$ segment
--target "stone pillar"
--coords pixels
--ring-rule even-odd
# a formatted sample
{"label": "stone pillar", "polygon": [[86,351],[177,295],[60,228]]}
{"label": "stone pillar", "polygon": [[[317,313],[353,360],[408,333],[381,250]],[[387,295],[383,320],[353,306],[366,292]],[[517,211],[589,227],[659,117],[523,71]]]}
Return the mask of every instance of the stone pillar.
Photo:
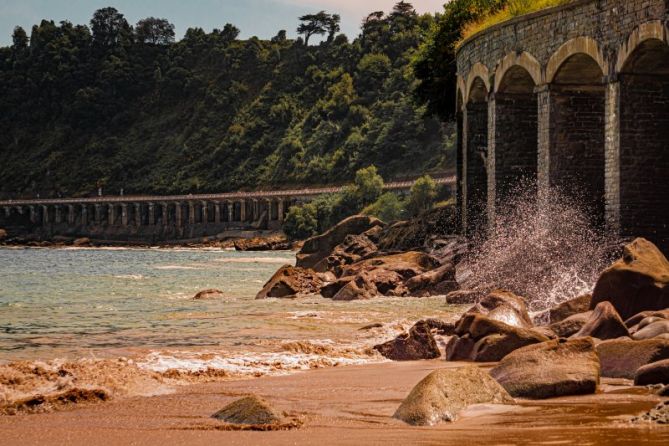
{"label": "stone pillar", "polygon": [[234,202],[228,201],[226,205],[227,205],[228,217],[228,222],[231,223],[233,222],[234,216]]}
{"label": "stone pillar", "polygon": [[121,205],[121,223],[123,227],[127,227],[128,225],[128,205],[124,203],[122,204]]}
{"label": "stone pillar", "polygon": [[468,124],[467,113],[466,108],[463,108],[462,115],[462,151],[460,155],[462,161],[461,184],[461,200],[459,204],[460,208],[461,224],[461,233],[466,235],[467,229],[467,172],[466,168],[467,162],[467,150],[468,130],[467,132]]}
{"label": "stone pillar", "polygon": [[193,202],[189,200],[188,205],[188,221],[190,225],[196,224],[195,223],[195,206]]}
{"label": "stone pillar", "polygon": [[241,200],[240,203],[240,222],[245,222],[246,220],[246,209],[247,201],[245,200]]}
{"label": "stone pillar", "polygon": [[175,226],[177,227],[181,227],[182,225],[182,206],[181,202],[176,202],[175,205]]}
{"label": "stone pillar", "polygon": [[488,221],[488,229],[491,231],[495,224],[495,214],[497,191],[496,168],[496,115],[496,105],[495,94],[490,94],[488,102],[488,139],[486,164],[487,176],[487,200],[486,209]]}
{"label": "stone pillar", "polygon": [[86,204],[82,204],[81,207],[81,223],[84,227],[88,226],[88,205]]}
{"label": "stone pillar", "polygon": [[56,205],[54,206],[55,210],[55,223],[62,223],[62,209],[60,205]]}
{"label": "stone pillar", "polygon": [[284,217],[284,200],[283,198],[279,198],[278,203],[278,211],[277,220],[281,223],[283,223]]}
{"label": "stone pillar", "polygon": [[108,225],[112,226],[113,225],[115,224],[116,216],[114,203],[110,203],[109,205],[108,203]]}
{"label": "stone pillar", "polygon": [[49,223],[49,213],[48,206],[41,206],[42,210],[42,221],[43,225],[48,225]]}
{"label": "stone pillar", "polygon": [[[153,203],[148,203],[148,225],[151,226],[155,226],[155,204]],[[166,211],[166,207],[164,207],[164,212]],[[166,218],[163,220],[166,221]]]}
{"label": "stone pillar", "polygon": [[204,200],[201,204],[202,208],[201,214],[202,218],[202,224],[207,224],[209,219],[208,207],[208,203],[205,201]]}
{"label": "stone pillar", "polygon": [[607,229],[615,234],[620,234],[621,230],[620,224],[621,210],[620,183],[621,174],[620,155],[620,82],[612,82],[607,84],[605,108],[605,216]]}
{"label": "stone pillar", "polygon": [[141,203],[135,203],[134,206],[134,222],[136,227],[141,227],[142,225],[142,208]]}
{"label": "stone pillar", "polygon": [[536,88],[538,107],[537,111],[538,131],[538,154],[537,181],[538,191],[540,195],[545,196],[548,192],[550,188],[550,160],[551,112],[551,93],[548,85],[541,85]]}
{"label": "stone pillar", "polygon": [[219,202],[214,202],[214,223],[216,224],[220,224],[221,222],[221,203]]}
{"label": "stone pillar", "polygon": [[94,211],[95,215],[94,216],[94,220],[96,225],[100,225],[102,221],[102,205],[98,204],[94,204]]}
{"label": "stone pillar", "polygon": [[68,224],[72,226],[75,222],[75,212],[74,205],[67,205],[68,211]]}
{"label": "stone pillar", "polygon": [[267,198],[265,201],[267,208],[267,215],[268,223],[272,221],[273,221],[273,202],[271,199]]}
{"label": "stone pillar", "polygon": [[162,204],[161,202],[162,214],[162,224],[163,226],[167,226],[168,224],[168,203],[164,202]]}

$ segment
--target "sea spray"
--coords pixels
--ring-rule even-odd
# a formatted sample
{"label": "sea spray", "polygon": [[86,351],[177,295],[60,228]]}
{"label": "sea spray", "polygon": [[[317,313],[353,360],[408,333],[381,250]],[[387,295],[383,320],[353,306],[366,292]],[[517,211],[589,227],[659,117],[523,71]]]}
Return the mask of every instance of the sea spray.
{"label": "sea spray", "polygon": [[463,288],[488,291],[494,288],[506,289],[527,298],[531,311],[540,311],[568,299],[590,292],[601,270],[611,262],[617,242],[613,236],[592,223],[597,220],[589,210],[582,205],[582,201],[553,189],[538,196],[533,187],[517,187],[504,204],[497,207],[495,223],[486,234],[474,238],[470,252],[459,268],[459,281]]}

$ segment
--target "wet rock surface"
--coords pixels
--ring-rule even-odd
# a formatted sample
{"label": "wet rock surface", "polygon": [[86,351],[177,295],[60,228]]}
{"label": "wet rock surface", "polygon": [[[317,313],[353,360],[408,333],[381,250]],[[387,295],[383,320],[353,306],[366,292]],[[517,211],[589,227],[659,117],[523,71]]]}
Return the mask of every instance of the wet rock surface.
{"label": "wet rock surface", "polygon": [[252,395],[247,397],[234,401],[219,411],[212,415],[213,418],[229,423],[236,424],[259,425],[276,424],[283,422],[283,417],[265,401],[258,396]]}
{"label": "wet rock surface", "polygon": [[193,298],[195,300],[202,300],[207,299],[220,298],[224,297],[224,293],[220,290],[216,289],[206,289],[208,290],[203,290],[197,293]]}
{"label": "wet rock surface", "polygon": [[663,424],[665,425],[669,424],[669,401],[664,401],[648,412],[640,416],[636,417],[631,420],[634,423],[650,423]]}
{"label": "wet rock surface", "polygon": [[575,334],[581,330],[591,318],[592,310],[587,312],[575,314],[555,323],[552,324],[548,327],[559,337],[567,338]]}
{"label": "wet rock surface", "polygon": [[669,308],[669,262],[656,246],[642,237],[625,246],[623,257],[602,273],[599,278],[593,292],[593,298],[589,308],[593,309],[601,302],[609,300],[622,318],[627,319],[642,311],[655,310],[661,310]]}
{"label": "wet rock surface", "polygon": [[621,339],[602,341],[595,347],[599,355],[601,366],[601,375],[605,377],[634,379],[636,373],[639,368],[643,366],[660,360],[669,359],[669,340],[655,339],[637,341]]}
{"label": "wet rock surface", "polygon": [[428,322],[424,321],[419,321],[408,332],[401,335],[395,339],[373,347],[378,351],[381,355],[391,360],[400,361],[430,359],[440,358],[441,353],[433,336],[431,330],[432,328]]}
{"label": "wet rock surface", "polygon": [[484,403],[491,404],[512,404],[513,400],[501,386],[484,371],[476,367],[437,369],[427,376],[414,387],[395,413],[394,417],[409,424],[419,426],[431,426],[443,421],[455,421],[462,410],[471,405]]}
{"label": "wet rock surface", "polygon": [[550,309],[550,322],[552,325],[577,314],[586,312],[589,310],[592,299],[592,295],[586,294],[567,301],[555,307]]}
{"label": "wet rock surface", "polygon": [[305,295],[318,294],[323,284],[323,282],[317,273],[312,270],[286,265],[279,269],[265,285],[261,291],[256,295],[256,299],[277,298],[292,298],[301,295]]}
{"label": "wet rock surface", "polygon": [[669,384],[669,359],[651,363],[641,367],[636,372],[634,378],[635,385],[645,386],[643,385],[665,384]]}
{"label": "wet rock surface", "polygon": [[607,301],[603,301],[598,304],[592,312],[589,318],[579,331],[572,336],[577,337],[592,337],[600,339],[615,339],[621,337],[629,337],[629,332],[623,321],[611,303]]}
{"label": "wet rock surface", "polygon": [[512,396],[517,397],[540,399],[569,395],[589,394],[595,392],[599,383],[600,367],[593,340],[589,338],[571,340],[554,340],[521,348],[507,355],[490,373]]}

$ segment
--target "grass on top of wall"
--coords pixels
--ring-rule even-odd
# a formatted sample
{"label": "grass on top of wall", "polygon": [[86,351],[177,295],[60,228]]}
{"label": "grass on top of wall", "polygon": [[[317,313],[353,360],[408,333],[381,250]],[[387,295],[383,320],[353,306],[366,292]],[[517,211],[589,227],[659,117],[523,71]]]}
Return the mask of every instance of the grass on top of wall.
{"label": "grass on top of wall", "polygon": [[568,3],[574,0],[509,0],[507,4],[503,9],[485,16],[481,19],[468,24],[463,28],[462,38],[458,44],[458,46],[465,40],[475,34],[499,23],[507,21],[516,17],[534,12],[544,9],[559,6]]}

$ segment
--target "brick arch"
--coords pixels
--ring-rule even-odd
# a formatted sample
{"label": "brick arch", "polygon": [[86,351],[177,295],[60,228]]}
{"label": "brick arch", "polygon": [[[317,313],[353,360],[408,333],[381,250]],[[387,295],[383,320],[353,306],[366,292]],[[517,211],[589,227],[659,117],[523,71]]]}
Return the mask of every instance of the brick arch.
{"label": "brick arch", "polygon": [[465,104],[469,102],[470,98],[471,92],[473,85],[477,78],[481,79],[485,86],[487,94],[491,91],[490,88],[490,77],[488,68],[484,64],[480,63],[475,63],[472,67],[467,77],[464,101]]}
{"label": "brick arch", "polygon": [[499,63],[496,69],[494,83],[494,91],[497,92],[507,72],[515,66],[521,67],[527,71],[534,81],[535,85],[540,85],[542,82],[542,74],[541,65],[534,56],[527,52],[518,53],[514,52],[506,55]]}
{"label": "brick arch", "polygon": [[626,41],[618,48],[617,57],[615,68],[616,73],[621,73],[630,57],[641,44],[648,40],[659,40],[669,44],[669,33],[660,19],[644,23],[633,30]]}
{"label": "brick arch", "polygon": [[548,83],[552,83],[563,64],[571,57],[580,54],[585,54],[594,60],[600,68],[604,76],[608,76],[609,72],[608,65],[597,41],[589,37],[579,37],[570,40],[563,44],[550,58],[546,67],[544,80]]}

